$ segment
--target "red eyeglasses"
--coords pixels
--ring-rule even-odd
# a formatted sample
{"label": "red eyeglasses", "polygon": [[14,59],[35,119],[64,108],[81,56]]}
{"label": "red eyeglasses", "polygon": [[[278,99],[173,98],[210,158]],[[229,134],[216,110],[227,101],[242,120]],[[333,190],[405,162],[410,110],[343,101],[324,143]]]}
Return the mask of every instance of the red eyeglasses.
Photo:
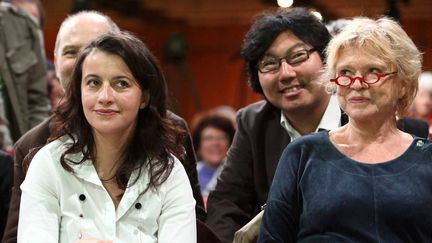
{"label": "red eyeglasses", "polygon": [[352,85],[355,81],[357,78],[361,83],[372,84],[377,83],[380,79],[389,75],[397,73],[396,71],[394,72],[385,73],[381,73],[369,72],[364,74],[363,76],[353,77],[343,74],[333,79],[330,79],[330,82],[333,82],[340,86],[344,87],[348,87]]}

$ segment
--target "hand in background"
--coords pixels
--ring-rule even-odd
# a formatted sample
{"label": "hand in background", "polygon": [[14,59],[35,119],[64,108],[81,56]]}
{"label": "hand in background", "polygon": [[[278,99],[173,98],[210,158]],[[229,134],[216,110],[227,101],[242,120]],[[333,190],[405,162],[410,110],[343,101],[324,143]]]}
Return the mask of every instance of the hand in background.
{"label": "hand in background", "polygon": [[264,210],[263,210],[258,214],[249,222],[235,233],[233,243],[249,243],[253,242],[257,239],[264,212]]}

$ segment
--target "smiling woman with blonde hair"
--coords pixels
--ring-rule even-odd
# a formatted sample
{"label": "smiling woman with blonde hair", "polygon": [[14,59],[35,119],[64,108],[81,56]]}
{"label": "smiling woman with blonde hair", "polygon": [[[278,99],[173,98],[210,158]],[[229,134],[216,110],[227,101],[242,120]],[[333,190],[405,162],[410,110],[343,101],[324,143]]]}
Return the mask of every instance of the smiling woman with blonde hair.
{"label": "smiling woman with blonde hair", "polygon": [[336,92],[341,108],[350,117],[347,124],[334,130],[320,132],[297,139],[285,149],[278,166],[268,199],[258,242],[294,242],[298,241],[317,242],[432,242],[432,176],[432,147],[429,141],[403,132],[397,128],[397,118],[405,115],[416,94],[418,84],[417,80],[421,70],[421,54],[411,40],[398,23],[388,18],[381,18],[377,20],[362,17],[353,19],[330,42],[327,49],[327,73],[332,84],[336,86]]}

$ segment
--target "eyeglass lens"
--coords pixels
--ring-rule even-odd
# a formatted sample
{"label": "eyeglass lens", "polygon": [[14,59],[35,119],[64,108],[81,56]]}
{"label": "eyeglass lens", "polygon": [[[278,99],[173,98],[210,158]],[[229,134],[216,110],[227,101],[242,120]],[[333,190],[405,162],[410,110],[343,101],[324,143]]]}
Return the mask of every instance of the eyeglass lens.
{"label": "eyeglass lens", "polygon": [[339,76],[337,79],[337,81],[340,85],[347,86],[353,83],[354,83],[355,79],[359,79],[363,82],[370,84],[371,84],[375,83],[379,81],[381,77],[379,74],[373,73],[366,73],[365,75],[361,77],[357,77],[343,76]]}
{"label": "eyeglass lens", "polygon": [[303,49],[297,51],[289,53],[285,56],[280,58],[273,56],[268,56],[264,57],[259,63],[258,66],[260,72],[264,73],[279,70],[282,60],[285,59],[288,64],[293,65],[299,64],[305,61],[309,58],[309,50]]}

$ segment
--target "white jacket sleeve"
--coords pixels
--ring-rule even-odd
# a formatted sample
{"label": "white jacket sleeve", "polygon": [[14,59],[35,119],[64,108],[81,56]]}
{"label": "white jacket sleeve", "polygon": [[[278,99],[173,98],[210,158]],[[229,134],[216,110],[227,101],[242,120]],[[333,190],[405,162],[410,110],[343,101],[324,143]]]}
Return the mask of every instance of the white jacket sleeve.
{"label": "white jacket sleeve", "polygon": [[19,220],[17,237],[19,243],[25,243],[29,242],[36,243],[59,243],[59,224],[60,220],[59,207],[59,203],[56,185],[59,181],[58,167],[55,167],[48,149],[41,149],[35,156],[32,161],[25,179],[21,186],[22,194],[20,206]]}
{"label": "white jacket sleeve", "polygon": [[162,211],[159,219],[158,242],[161,243],[175,242],[192,243],[197,242],[196,233],[195,201],[193,197],[191,187],[185,171],[181,163],[176,159],[175,165],[170,175],[163,185],[163,192]]}

